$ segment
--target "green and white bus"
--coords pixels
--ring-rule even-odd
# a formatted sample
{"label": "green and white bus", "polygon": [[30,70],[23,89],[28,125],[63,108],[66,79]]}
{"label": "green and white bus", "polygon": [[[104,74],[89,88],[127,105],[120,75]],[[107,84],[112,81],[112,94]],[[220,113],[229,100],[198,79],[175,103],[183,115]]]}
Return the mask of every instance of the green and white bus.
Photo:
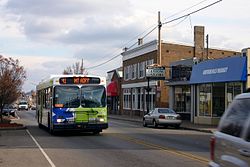
{"label": "green and white bus", "polygon": [[47,127],[51,133],[58,131],[63,131],[67,130],[74,131],[74,130],[91,132],[96,133],[100,133],[104,129],[108,129],[107,113],[106,86],[106,82],[105,77],[94,76],[90,75],[52,75],[49,79],[41,82],[37,85],[36,89],[37,93],[37,110],[36,108],[37,119],[39,127]]}

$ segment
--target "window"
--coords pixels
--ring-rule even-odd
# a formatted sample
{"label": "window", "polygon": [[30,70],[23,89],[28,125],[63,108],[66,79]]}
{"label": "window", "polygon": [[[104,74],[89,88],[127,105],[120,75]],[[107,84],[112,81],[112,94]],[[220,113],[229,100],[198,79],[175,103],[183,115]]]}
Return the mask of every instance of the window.
{"label": "window", "polygon": [[54,102],[54,106],[56,107],[63,108],[61,107],[68,108],[78,108],[80,105],[80,94],[79,87],[75,86],[57,86],[55,87]]}
{"label": "window", "polygon": [[128,68],[128,79],[132,79],[132,65],[129,65]]}
{"label": "window", "polygon": [[124,80],[128,80],[129,76],[128,66],[124,67]]}
{"label": "window", "polygon": [[92,108],[94,107],[96,108],[101,107],[105,107],[106,105],[106,98],[105,94],[106,94],[104,86],[83,86],[85,87],[81,87],[81,106],[84,107],[88,107]]}
{"label": "window", "polygon": [[45,103],[45,107],[46,109],[50,109],[51,107],[51,101],[52,93],[51,88],[47,88],[46,91]]}
{"label": "window", "polygon": [[175,95],[174,108],[176,112],[189,113],[191,112],[191,90],[190,86],[176,86],[175,89]]}
{"label": "window", "polygon": [[131,99],[130,101],[131,96],[130,89],[123,89],[123,108],[126,109],[130,109],[131,107],[130,108],[130,103]]}
{"label": "window", "polygon": [[241,133],[246,122],[248,120],[250,111],[249,112],[250,104],[250,99],[239,99],[232,102],[232,103],[226,111],[222,118],[221,117],[221,122],[219,126],[219,131],[236,137],[240,137]]}
{"label": "window", "polygon": [[131,66],[132,68],[132,77],[131,75],[132,78],[130,79],[136,79],[137,75],[137,64],[135,64]]}
{"label": "window", "polygon": [[149,59],[151,60],[147,60],[147,64],[145,65],[149,66],[147,65],[152,65],[154,63],[154,59]]}
{"label": "window", "polygon": [[221,117],[225,110],[225,83],[213,83],[212,92],[212,116],[215,117]]}
{"label": "window", "polygon": [[136,88],[133,88],[132,91],[132,109],[136,109],[136,105],[137,101],[136,96],[137,98],[136,93],[137,95]]}
{"label": "window", "polygon": [[201,84],[199,87],[200,92],[199,95],[199,116],[211,116],[211,84]]}
{"label": "window", "polygon": [[228,83],[227,86],[227,99],[226,103],[227,101],[227,106],[229,106],[232,102],[234,97],[239,94],[242,93],[242,83],[238,82],[230,82],[232,83]]}
{"label": "window", "polygon": [[137,78],[143,78],[145,75],[145,62],[141,62],[137,64],[139,64],[138,71],[138,73],[139,77]]}
{"label": "window", "polygon": [[[144,106],[144,109],[145,111],[147,110],[147,103],[149,103],[149,110],[151,110],[155,108],[155,98],[156,98],[156,94],[155,94],[155,88],[151,87],[151,91],[149,92],[149,96],[148,96],[148,92],[147,91],[145,92],[145,106]],[[147,97],[149,97],[149,99],[148,98],[149,102],[147,102]]]}
{"label": "window", "polygon": [[141,89],[140,93],[141,91],[140,95],[141,99],[140,97],[141,100],[140,105],[140,110],[143,111],[144,109],[144,107],[143,107],[145,103],[144,96],[144,88],[141,88]]}

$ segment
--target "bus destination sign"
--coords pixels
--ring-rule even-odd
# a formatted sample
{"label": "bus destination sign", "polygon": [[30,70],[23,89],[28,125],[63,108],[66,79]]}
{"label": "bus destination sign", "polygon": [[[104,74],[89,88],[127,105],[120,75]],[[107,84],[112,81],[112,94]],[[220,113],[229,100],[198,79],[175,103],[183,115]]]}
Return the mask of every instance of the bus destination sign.
{"label": "bus destination sign", "polygon": [[60,78],[59,81],[60,84],[100,84],[100,78],[92,77],[62,77],[64,78]]}

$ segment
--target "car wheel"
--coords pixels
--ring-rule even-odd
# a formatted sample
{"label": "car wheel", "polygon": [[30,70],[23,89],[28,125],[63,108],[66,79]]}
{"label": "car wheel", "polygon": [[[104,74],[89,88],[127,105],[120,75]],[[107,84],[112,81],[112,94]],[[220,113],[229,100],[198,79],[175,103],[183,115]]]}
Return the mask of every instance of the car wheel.
{"label": "car wheel", "polygon": [[153,121],[153,125],[156,129],[158,126],[158,125],[156,121],[154,119]]}
{"label": "car wheel", "polygon": [[145,119],[143,119],[143,126],[146,127],[147,127],[147,125]]}

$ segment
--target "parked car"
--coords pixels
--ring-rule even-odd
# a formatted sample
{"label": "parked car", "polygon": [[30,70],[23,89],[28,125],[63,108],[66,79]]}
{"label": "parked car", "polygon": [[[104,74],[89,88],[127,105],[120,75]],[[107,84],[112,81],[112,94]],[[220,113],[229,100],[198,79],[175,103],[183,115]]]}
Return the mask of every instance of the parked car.
{"label": "parked car", "polygon": [[6,104],[8,105],[5,105],[3,109],[2,114],[7,116],[11,115],[11,116],[15,117],[16,111],[16,110],[13,105],[12,105]]}
{"label": "parked car", "polygon": [[229,167],[250,167],[250,93],[244,93],[235,97],[232,103],[224,113],[221,119],[217,130],[214,134],[210,141],[210,156],[211,160],[209,163],[209,167],[220,167],[224,166]]}
{"label": "parked car", "polygon": [[20,101],[18,105],[18,110],[28,110],[29,106],[28,108],[28,104],[27,101]]}
{"label": "parked car", "polygon": [[169,108],[155,108],[155,109],[149,112],[148,114],[144,115],[143,120],[143,126],[146,127],[148,125],[153,125],[154,127],[158,127],[158,125],[169,126],[174,126],[175,128],[179,128],[182,122],[180,115],[175,113],[175,111]]}

